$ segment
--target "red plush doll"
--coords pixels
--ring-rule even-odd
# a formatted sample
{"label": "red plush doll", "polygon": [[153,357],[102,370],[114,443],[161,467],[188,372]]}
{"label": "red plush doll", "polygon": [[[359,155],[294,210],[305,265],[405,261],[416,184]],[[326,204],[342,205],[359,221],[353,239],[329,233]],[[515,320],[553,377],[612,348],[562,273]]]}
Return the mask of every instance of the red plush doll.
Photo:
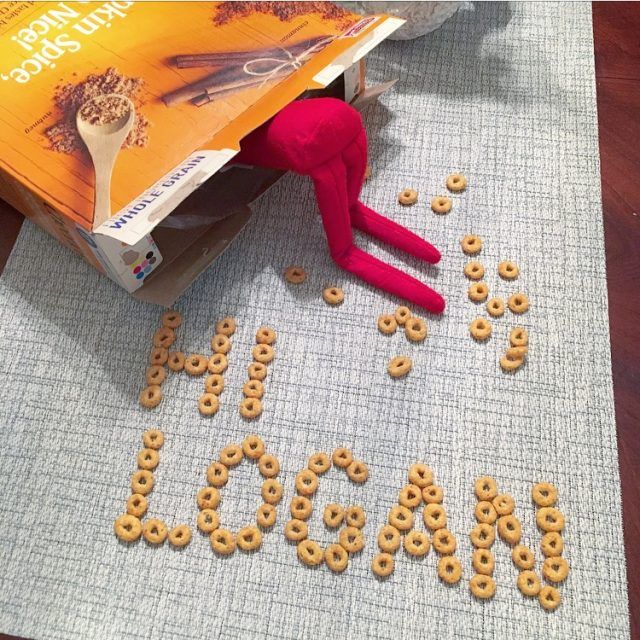
{"label": "red plush doll", "polygon": [[276,116],[246,137],[241,144],[241,151],[233,161],[247,164],[293,171],[311,177],[314,182],[317,200],[332,257],[338,265],[374,286],[418,305],[434,313],[441,313],[446,306],[442,296],[413,277],[363,251],[354,245],[352,229],[356,228],[412,255],[434,264],[440,260],[440,252],[432,245],[407,229],[371,210],[358,200],[363,183],[367,156],[367,139],[359,113],[341,100],[330,98],[319,98],[293,102],[280,111]]}

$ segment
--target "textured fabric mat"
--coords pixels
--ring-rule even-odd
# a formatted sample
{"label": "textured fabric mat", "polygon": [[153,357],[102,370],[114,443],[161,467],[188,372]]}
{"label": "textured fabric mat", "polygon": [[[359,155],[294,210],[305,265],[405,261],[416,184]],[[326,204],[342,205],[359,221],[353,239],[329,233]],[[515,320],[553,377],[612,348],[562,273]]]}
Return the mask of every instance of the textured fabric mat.
{"label": "textured fabric mat", "polygon": [[[165,401],[147,413],[136,403],[159,310],[133,300],[39,230],[26,223],[0,284],[0,630],[36,638],[472,638],[627,638],[627,601],[611,379],[600,193],[590,4],[480,4],[463,11],[429,37],[404,43],[385,43],[370,57],[370,76],[376,80],[399,77],[397,87],[366,113],[373,173],[362,194],[366,203],[433,241],[444,252],[441,266],[433,269],[361,237],[360,244],[433,284],[449,301],[445,316],[429,319],[430,335],[424,344],[409,344],[401,332],[386,338],[376,330],[375,318],[398,303],[339,271],[329,259],[309,182],[289,175],[261,199],[250,224],[229,250],[177,303],[186,318],[177,341],[183,351],[208,353],[214,320],[229,313],[238,319],[220,412],[212,420],[200,417],[196,405],[203,381],[173,374],[164,387]],[[556,482],[567,521],[565,554],[572,566],[560,609],[551,615],[519,593],[507,546],[495,542],[497,593],[490,603],[473,600],[466,581],[448,588],[437,580],[435,552],[418,561],[399,551],[395,573],[386,581],[376,581],[370,570],[376,535],[404,482],[408,466],[420,458],[432,466],[445,492],[445,503],[467,581],[471,574],[469,531],[474,523],[473,479],[489,473],[515,498],[527,545],[539,546],[529,491],[536,480]],[[167,433],[149,512],[171,524],[196,521],[195,493],[204,483],[204,471],[222,446],[257,431],[280,460],[285,491],[276,526],[257,553],[218,558],[198,531],[186,550],[119,544],[112,532],[113,519],[123,511],[144,428],[159,426]],[[310,535],[325,544],[338,536],[321,525],[322,505],[332,501],[365,505],[367,546],[342,575],[301,566],[282,533],[295,476],[310,453],[347,445],[370,466],[370,480],[360,488],[334,469],[321,480]],[[467,300],[460,237],[476,232],[486,241],[481,256],[492,293],[505,297],[519,288],[531,297],[531,310],[520,319],[506,312],[486,345],[471,341],[467,323],[484,311]],[[256,328],[263,322],[278,330],[277,355],[267,377],[264,415],[250,425],[236,411]],[[233,530],[251,522],[260,500],[257,469],[245,461],[222,491],[221,520]],[[503,374],[498,364],[510,328],[518,323],[531,329],[531,351],[525,367],[514,375]],[[444,193],[444,178],[455,169],[468,175],[469,185],[448,216],[436,216],[427,208],[430,196]],[[392,381],[385,371],[387,359],[402,352],[414,358],[414,370],[405,380]],[[302,287],[287,286],[280,273],[291,263],[303,263],[310,277]],[[319,291],[328,282],[345,287],[345,303],[334,309],[322,302]],[[513,284],[497,278],[497,262],[514,258],[523,271]],[[396,204],[396,193],[408,185],[420,190],[420,203],[407,209]]]}

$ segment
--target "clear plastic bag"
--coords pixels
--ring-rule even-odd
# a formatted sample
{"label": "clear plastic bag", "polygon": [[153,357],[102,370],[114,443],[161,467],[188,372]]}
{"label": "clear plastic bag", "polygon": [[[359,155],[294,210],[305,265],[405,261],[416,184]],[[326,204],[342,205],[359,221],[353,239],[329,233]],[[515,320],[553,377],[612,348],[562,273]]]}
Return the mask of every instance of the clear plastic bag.
{"label": "clear plastic bag", "polygon": [[407,20],[405,24],[388,37],[393,40],[408,40],[422,36],[438,28],[458,10],[466,2],[440,1],[388,1],[373,0],[369,1],[338,1],[337,3],[352,11],[365,15],[375,13],[383,13]]}

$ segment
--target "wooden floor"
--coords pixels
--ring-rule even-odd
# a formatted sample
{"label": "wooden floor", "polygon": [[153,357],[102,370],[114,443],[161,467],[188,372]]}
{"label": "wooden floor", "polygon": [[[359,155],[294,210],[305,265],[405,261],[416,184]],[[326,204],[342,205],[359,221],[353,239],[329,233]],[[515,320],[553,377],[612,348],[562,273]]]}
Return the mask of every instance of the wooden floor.
{"label": "wooden floor", "polygon": [[[609,299],[613,374],[623,506],[624,533],[627,561],[632,640],[640,640],[640,340],[637,335],[640,324],[640,2],[594,2],[593,9],[603,206]],[[20,228],[21,216],[0,201],[0,272],[3,267]],[[1,633],[0,640],[16,640]]]}

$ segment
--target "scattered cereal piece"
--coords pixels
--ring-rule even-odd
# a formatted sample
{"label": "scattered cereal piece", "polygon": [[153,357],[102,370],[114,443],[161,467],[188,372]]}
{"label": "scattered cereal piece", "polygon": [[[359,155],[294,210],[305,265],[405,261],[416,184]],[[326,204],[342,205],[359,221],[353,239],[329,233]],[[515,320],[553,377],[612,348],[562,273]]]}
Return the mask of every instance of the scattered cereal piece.
{"label": "scattered cereal piece", "polygon": [[228,367],[228,361],[226,355],[219,353],[214,353],[209,359],[207,363],[207,369],[210,374],[222,374]]}
{"label": "scattered cereal piece", "polygon": [[474,486],[476,495],[479,500],[488,501],[492,500],[497,494],[497,486],[495,481],[492,477],[486,476],[482,476],[477,478]]}
{"label": "scattered cereal piece", "polygon": [[142,469],[132,473],[131,484],[131,489],[133,494],[140,494],[144,496],[148,495],[152,491],[154,484],[154,477],[151,471]]}
{"label": "scattered cereal piece", "polygon": [[433,471],[425,464],[421,462],[412,464],[408,472],[408,481],[422,489],[432,484],[434,477]]}
{"label": "scattered cereal piece", "polygon": [[326,526],[330,528],[335,528],[339,527],[342,523],[344,518],[345,513],[343,508],[339,505],[334,503],[335,504],[328,504],[325,508],[323,512],[323,520]]}
{"label": "scattered cereal piece", "polygon": [[250,380],[245,382],[242,389],[243,393],[246,397],[253,398],[261,398],[264,393],[264,386],[262,382],[258,380]]}
{"label": "scattered cereal piece", "polygon": [[137,460],[137,464],[140,469],[153,470],[158,466],[159,462],[159,455],[156,449],[144,448],[138,453]]}
{"label": "scattered cereal piece", "polygon": [[220,462],[227,468],[238,465],[242,461],[244,454],[241,446],[237,444],[229,444],[222,449],[220,453]]}
{"label": "scattered cereal piece", "polygon": [[266,529],[271,527],[276,523],[277,514],[275,506],[270,504],[264,503],[258,509],[256,513],[256,521],[259,526]]}
{"label": "scattered cereal piece", "polygon": [[515,347],[528,345],[528,334],[527,330],[521,327],[515,327],[510,331],[509,338],[510,344]]}
{"label": "scattered cereal piece", "polygon": [[325,561],[328,567],[334,572],[340,573],[346,569],[348,565],[348,560],[349,556],[347,551],[339,544],[330,544],[325,551]]}
{"label": "scattered cereal piece", "polygon": [[508,302],[509,309],[516,314],[520,314],[524,313],[528,310],[529,306],[529,300],[526,294],[520,293],[516,293],[509,297]]}
{"label": "scattered cereal piece", "polygon": [[351,527],[359,528],[360,529],[364,527],[366,523],[366,515],[364,510],[361,506],[355,505],[347,508],[345,512],[345,520],[347,525]]}
{"label": "scattered cereal piece", "polygon": [[454,556],[444,556],[439,559],[437,569],[439,578],[448,584],[454,584],[460,581],[462,573],[462,568],[458,559]]}
{"label": "scattered cereal piece", "polygon": [[340,531],[339,538],[340,545],[350,554],[356,553],[362,550],[365,545],[365,539],[361,529],[351,526],[347,526]]}
{"label": "scattered cereal piece", "polygon": [[492,328],[491,323],[487,320],[483,318],[479,317],[471,322],[469,326],[469,330],[472,337],[478,341],[482,341],[486,340],[491,336]]}
{"label": "scattered cereal piece", "polygon": [[413,512],[406,507],[400,505],[396,505],[389,511],[388,519],[388,523],[400,531],[407,531],[412,529],[414,520]]}
{"label": "scattered cereal piece", "polygon": [[156,429],[150,429],[145,431],[142,438],[144,447],[152,449],[159,450],[164,443],[164,435],[160,430]]}
{"label": "scattered cereal piece", "polygon": [[197,528],[204,533],[208,533],[209,534],[219,528],[220,520],[218,513],[215,510],[208,508],[202,510],[198,513],[197,520]]}
{"label": "scattered cereal piece", "polygon": [[315,542],[306,538],[297,544],[297,554],[300,560],[305,564],[309,566],[316,566],[322,563],[324,558],[324,555],[319,545]]}
{"label": "scattered cereal piece", "polygon": [[543,535],[540,546],[543,553],[546,557],[556,557],[561,555],[563,551],[564,543],[560,533],[555,531],[550,531]]}
{"label": "scattered cereal piece", "polygon": [[236,548],[236,542],[232,533],[225,529],[219,528],[210,533],[210,544],[213,550],[220,555],[226,556],[232,554]]}
{"label": "scattered cereal piece", "polygon": [[479,548],[474,550],[472,557],[472,565],[476,573],[483,575],[492,575],[495,567],[495,560],[493,554],[487,549]]}
{"label": "scattered cereal piece", "polygon": [[266,453],[260,457],[258,461],[258,467],[259,471],[263,477],[269,478],[277,476],[280,470],[280,466],[279,462],[277,458],[271,454]]}
{"label": "scattered cereal piece", "polygon": [[296,519],[292,519],[287,522],[284,529],[284,534],[287,539],[291,541],[298,542],[307,538],[308,534],[308,525],[303,521]]}
{"label": "scattered cereal piece", "polygon": [[311,455],[308,461],[308,468],[312,471],[317,474],[322,474],[329,470],[331,465],[331,461],[329,457],[325,452],[319,452]]}
{"label": "scattered cereal piece", "polygon": [[353,460],[346,469],[347,475],[353,482],[358,483],[363,483],[367,481],[368,475],[368,467],[363,461]]}
{"label": "scattered cereal piece", "polygon": [[370,165],[368,163],[365,168],[364,176],[364,180],[367,180],[372,174],[372,169]]}
{"label": "scattered cereal piece", "polygon": [[166,327],[161,327],[155,331],[153,338],[153,343],[155,347],[169,348],[175,340],[175,333],[172,328]]}
{"label": "scattered cereal piece", "polygon": [[215,324],[215,330],[217,334],[222,334],[229,337],[235,333],[236,327],[236,323],[233,317],[226,317]]}
{"label": "scattered cereal piece", "polygon": [[350,465],[353,460],[352,452],[348,449],[344,448],[338,448],[333,451],[332,458],[333,464],[341,468],[346,468]]}
{"label": "scattered cereal piece", "polygon": [[482,302],[486,300],[488,296],[489,290],[487,285],[483,282],[476,282],[471,285],[468,289],[468,297],[471,301],[476,302]]}
{"label": "scattered cereal piece", "polygon": [[501,278],[508,280],[512,280],[517,278],[519,274],[519,269],[518,265],[514,262],[506,260],[499,263],[498,268],[498,272]]}
{"label": "scattered cereal piece", "polygon": [[132,494],[127,501],[127,505],[126,510],[127,514],[135,516],[137,518],[141,518],[147,512],[148,506],[148,501],[143,495],[139,494]]}
{"label": "scattered cereal piece", "polygon": [[344,299],[344,293],[342,289],[334,286],[331,286],[324,289],[322,293],[323,298],[328,304],[333,305],[337,305],[342,303]]}
{"label": "scattered cereal piece", "polygon": [[184,366],[184,370],[190,375],[195,376],[200,376],[207,370],[208,360],[205,356],[197,354],[193,354],[188,356],[185,360]]}
{"label": "scattered cereal piece", "polygon": [[513,545],[517,544],[521,538],[521,525],[518,519],[513,514],[498,517],[497,524],[498,535],[507,543]]}
{"label": "scattered cereal piece", "polygon": [[561,595],[557,588],[547,585],[542,587],[538,595],[538,599],[541,605],[545,610],[552,611],[559,607],[561,603]]}
{"label": "scattered cereal piece", "polygon": [[300,284],[304,282],[307,276],[306,272],[302,267],[296,266],[289,266],[285,271],[285,278],[289,283],[296,284]]}
{"label": "scattered cereal piece", "polygon": [[258,528],[254,526],[248,526],[239,530],[236,539],[237,546],[244,551],[253,551],[259,548],[262,543],[262,534]]}
{"label": "scattered cereal piece", "polygon": [[383,314],[378,317],[377,324],[379,331],[385,335],[389,335],[395,333],[397,326],[397,322],[394,316],[389,314]]}
{"label": "scattered cereal piece", "polygon": [[446,185],[449,190],[453,192],[460,192],[465,190],[467,186],[467,180],[465,176],[461,174],[455,173],[448,176],[446,180]]}
{"label": "scattered cereal piece", "polygon": [[257,344],[252,348],[252,353],[254,360],[260,363],[266,364],[272,361],[275,356],[275,353],[272,347],[267,344]]}
{"label": "scattered cereal piece", "polygon": [[168,310],[163,313],[161,319],[163,326],[173,329],[175,329],[182,324],[182,318],[181,314],[177,311],[173,310]]}
{"label": "scattered cereal piece", "polygon": [[476,235],[469,234],[463,237],[461,241],[461,246],[464,253],[468,255],[473,255],[477,254],[481,251],[482,247],[482,241],[480,237]]}
{"label": "scattered cereal piece", "polygon": [[380,531],[377,540],[379,548],[384,552],[393,553],[398,549],[401,543],[401,535],[399,530],[395,527],[389,524],[385,524]]}
{"label": "scattered cereal piece", "polygon": [[175,547],[180,548],[187,546],[190,542],[192,537],[191,529],[185,524],[180,524],[173,528],[168,535],[168,540],[171,545]]}
{"label": "scattered cereal piece", "polygon": [[265,446],[263,440],[258,436],[254,434],[247,435],[242,443],[243,453],[247,458],[257,460],[265,453]]}
{"label": "scattered cereal piece", "polygon": [[183,353],[178,351],[173,351],[169,353],[167,365],[169,369],[175,372],[183,371],[185,362],[185,357]]}
{"label": "scattered cereal piece", "polygon": [[504,302],[499,298],[496,297],[489,300],[486,305],[487,312],[493,317],[501,317],[504,313]]}
{"label": "scattered cereal piece", "polygon": [[398,356],[391,359],[388,364],[387,369],[390,376],[394,378],[402,377],[408,374],[412,368],[412,360],[406,356]]}
{"label": "scattered cereal piece", "polygon": [[168,532],[166,525],[161,520],[152,518],[146,521],[143,525],[142,530],[142,534],[146,541],[152,544],[162,544],[165,540],[167,538]]}
{"label": "scattered cereal piece", "polygon": [[446,214],[450,212],[452,207],[452,200],[445,196],[436,196],[431,201],[431,208],[435,213],[440,214]]}
{"label": "scattered cereal piece", "polygon": [[296,475],[295,482],[295,488],[300,495],[306,496],[313,495],[316,491],[318,487],[318,479],[316,474],[312,471],[308,469],[303,469]]}
{"label": "scattered cereal piece", "polygon": [[564,529],[565,521],[563,514],[559,510],[554,507],[542,507],[536,511],[536,523],[540,529],[546,532],[559,532]]}
{"label": "scattered cereal piece", "polygon": [[406,535],[404,541],[404,549],[411,555],[417,557],[423,557],[429,552],[430,546],[429,538],[424,532],[416,530],[411,530]]}
{"label": "scattered cereal piece", "polygon": [[519,346],[517,347],[511,347],[507,348],[505,354],[508,358],[515,359],[521,359],[525,357],[528,353],[528,347],[524,346]]}
{"label": "scattered cereal piece", "polygon": [[419,342],[424,340],[427,336],[427,324],[422,318],[412,317],[405,322],[405,334],[408,339],[413,342]]}
{"label": "scattered cereal piece", "polygon": [[530,597],[534,597],[538,595],[541,589],[541,582],[535,571],[530,570],[520,571],[517,580],[517,587],[523,595]]}
{"label": "scattered cereal piece", "polygon": [[497,513],[492,503],[484,500],[477,503],[475,508],[475,512],[476,520],[481,523],[485,523],[491,525],[495,523],[497,519]]}
{"label": "scattered cereal piece", "polygon": [[239,411],[242,416],[247,419],[253,419],[259,416],[262,412],[262,405],[260,399],[251,397],[248,397],[243,399],[240,403],[239,407]]}
{"label": "scattered cereal piece", "polygon": [[412,317],[412,312],[408,307],[404,306],[398,306],[394,314],[396,321],[399,326],[404,326],[407,320]]}
{"label": "scattered cereal piece", "polygon": [[506,354],[500,358],[500,364],[501,368],[505,371],[514,371],[521,367],[524,362],[524,358],[515,358]]}
{"label": "scattered cereal piece", "polygon": [[228,481],[229,473],[228,468],[220,462],[216,461],[211,463],[207,469],[206,476],[207,482],[213,487],[219,488],[220,487],[225,486]]}
{"label": "scattered cereal piece", "polygon": [[372,561],[372,571],[379,577],[384,578],[389,576],[394,571],[394,558],[388,553],[383,552],[375,556]]}
{"label": "scattered cereal piece", "polygon": [[209,374],[205,380],[205,390],[207,393],[214,394],[218,397],[222,392],[225,385],[223,376],[220,374]]}
{"label": "scattered cereal piece", "polygon": [[535,557],[533,551],[526,546],[518,544],[512,548],[512,560],[519,569],[525,570],[532,569],[535,564]]}
{"label": "scattered cereal piece", "polygon": [[470,580],[469,584],[471,592],[476,598],[483,599],[489,599],[494,596],[496,588],[496,584],[491,576],[480,574],[475,574]]}
{"label": "scattered cereal piece", "polygon": [[214,487],[202,487],[197,494],[197,503],[199,508],[205,510],[214,510],[220,505],[220,492]]}
{"label": "scattered cereal piece", "polygon": [[434,485],[426,487],[422,489],[422,497],[423,501],[427,504],[442,503],[444,494],[442,487]]}
{"label": "scattered cereal piece", "polygon": [[311,516],[313,508],[311,501],[307,497],[301,496],[294,496],[291,501],[290,506],[290,510],[291,514],[295,519],[306,520]]}
{"label": "scattered cereal piece", "polygon": [[264,502],[273,505],[277,505],[281,500],[283,493],[283,487],[281,483],[275,479],[269,478],[263,482],[261,489],[261,495]]}
{"label": "scattered cereal piece", "polygon": [[264,363],[256,362],[252,362],[248,367],[248,375],[251,380],[257,380],[262,381],[266,378],[267,374],[267,368]]}
{"label": "scattered cereal piece", "polygon": [[496,513],[500,516],[508,515],[512,513],[515,507],[515,501],[513,497],[507,494],[499,494],[493,499],[492,503],[495,509]]}
{"label": "scattered cereal piece", "polygon": [[436,503],[426,504],[423,510],[423,520],[425,525],[430,529],[435,531],[436,530],[446,527],[447,522],[447,518],[445,510],[441,504]]}
{"label": "scattered cereal piece", "polygon": [[274,330],[267,326],[263,326],[258,329],[256,335],[256,343],[261,344],[272,345],[276,340],[276,334]]}
{"label": "scattered cereal piece", "polygon": [[162,392],[160,386],[156,385],[150,385],[141,392],[139,397],[139,401],[142,406],[146,408],[154,408],[161,402],[162,398]]}
{"label": "scattered cereal piece", "polygon": [[211,339],[211,348],[214,353],[222,354],[226,354],[230,351],[231,347],[231,342],[228,336],[221,334],[215,334]]}
{"label": "scattered cereal piece", "polygon": [[132,542],[138,540],[142,533],[142,524],[138,518],[130,514],[124,514],[115,519],[114,525],[114,532],[117,537],[125,542]]}
{"label": "scattered cereal piece", "polygon": [[418,197],[418,192],[415,190],[410,188],[406,188],[398,194],[398,202],[404,206],[412,205],[417,201]]}
{"label": "scattered cereal piece", "polygon": [[452,555],[455,551],[457,547],[457,541],[455,535],[445,528],[440,528],[433,533],[433,546],[437,553],[444,555]]}
{"label": "scattered cereal piece", "polygon": [[476,261],[470,261],[465,265],[464,269],[464,273],[469,279],[474,280],[480,280],[484,275],[485,271],[483,266],[480,262]]}
{"label": "scattered cereal piece", "polygon": [[198,403],[198,408],[200,412],[203,416],[209,416],[213,415],[218,412],[219,406],[219,401],[218,396],[213,393],[205,393],[200,396]]}
{"label": "scattered cereal piece", "polygon": [[168,356],[168,350],[163,347],[153,347],[150,353],[149,360],[149,365],[163,365],[167,362]]}
{"label": "scattered cereal piece", "polygon": [[469,535],[471,541],[474,547],[487,549],[491,547],[495,540],[495,534],[494,527],[486,523],[478,523],[471,531]]}
{"label": "scattered cereal piece", "polygon": [[415,508],[421,503],[422,499],[421,488],[413,484],[409,484],[401,489],[398,499],[399,504],[408,508]]}

